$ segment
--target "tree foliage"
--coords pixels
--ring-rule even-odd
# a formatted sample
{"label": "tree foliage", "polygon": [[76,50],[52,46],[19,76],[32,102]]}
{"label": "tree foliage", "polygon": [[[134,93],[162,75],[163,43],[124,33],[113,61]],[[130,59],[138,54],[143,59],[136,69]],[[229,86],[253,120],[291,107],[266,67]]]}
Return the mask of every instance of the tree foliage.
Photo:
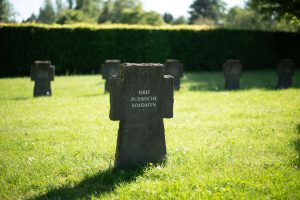
{"label": "tree foliage", "polygon": [[79,10],[67,9],[63,11],[62,11],[60,15],[57,18],[56,22],[59,24],[69,24],[81,22],[86,22],[88,20],[82,11]]}
{"label": "tree foliage", "polygon": [[40,9],[39,14],[37,20],[37,22],[48,24],[51,24],[55,22],[55,20],[56,16],[55,11],[53,7],[52,2],[51,0],[44,0],[44,6],[41,8]]}
{"label": "tree foliage", "polygon": [[56,15],[59,15],[65,8],[63,3],[62,0],[56,0]]}
{"label": "tree foliage", "polygon": [[179,16],[178,18],[174,18],[172,14],[168,13],[164,13],[163,18],[165,23],[174,25],[187,24],[187,21],[185,17],[183,16]]}
{"label": "tree foliage", "polygon": [[164,13],[163,18],[165,23],[170,24],[172,24],[174,19],[173,15],[169,13]]}
{"label": "tree foliage", "polygon": [[234,7],[229,10],[229,11],[225,19],[224,26],[228,28],[238,29],[257,30],[270,30],[274,31],[278,30],[283,31],[300,31],[299,27],[291,23],[291,21],[285,18],[280,19],[280,20],[270,16],[259,13],[256,11],[248,7],[244,8]]}
{"label": "tree foliage", "polygon": [[249,0],[249,4],[251,8],[253,8],[261,13],[272,15],[280,18],[285,16],[288,15],[296,17],[299,21],[300,17],[300,1],[298,0]]}
{"label": "tree foliage", "polygon": [[160,25],[164,24],[164,21],[161,15],[158,13],[154,11],[150,11],[148,12],[142,12],[141,17],[140,15],[140,19],[138,19],[137,24],[143,24],[156,25]]}
{"label": "tree foliage", "polygon": [[225,3],[221,0],[193,0],[195,1],[191,4],[189,12],[190,16],[190,23],[194,23],[196,21],[200,18],[203,18],[211,20],[218,24],[224,14],[225,7]]}
{"label": "tree foliage", "polygon": [[[101,11],[100,8],[100,4],[103,0],[68,0],[67,2],[67,6],[63,6],[65,5],[60,1],[62,0],[57,0],[57,11],[56,10],[57,15],[56,22],[60,24],[68,24],[82,22],[95,23]],[[58,9],[59,7],[62,9]]]}
{"label": "tree foliage", "polygon": [[30,17],[25,20],[22,21],[26,23],[31,22],[29,23],[36,22],[37,21],[37,17],[33,12]]}
{"label": "tree foliage", "polygon": [[115,23],[136,24],[141,24],[160,25],[164,23],[162,16],[158,13],[153,11],[147,12],[143,10],[141,2],[137,0],[110,0],[106,1],[103,7],[102,12],[98,19],[98,23]]}
{"label": "tree foliage", "polygon": [[84,15],[88,18],[96,20],[98,17],[101,11],[100,9],[102,1],[103,0],[77,0],[75,9],[78,10],[82,11]]}
{"label": "tree foliage", "polygon": [[187,19],[183,16],[179,16],[177,19],[176,17],[172,24],[177,25],[183,24],[187,24]]}
{"label": "tree foliage", "polygon": [[[234,7],[225,13],[225,3],[221,0],[195,0],[190,6],[189,12],[190,16],[188,20],[190,24],[202,24],[216,26],[220,26],[230,28],[258,30],[272,30],[299,31],[300,27],[300,21],[299,17],[300,13],[300,0],[248,0],[248,5],[244,8]],[[165,23],[170,24],[186,24],[187,20],[182,16],[175,18],[170,12],[163,15],[153,11],[145,11],[140,0],[55,0],[56,5],[52,6],[52,0],[44,0],[44,4],[37,17],[33,15],[24,22],[32,22],[68,24],[81,22],[96,23],[112,23],[135,24],[140,24],[161,25]],[[7,13],[9,5],[8,0],[0,0],[0,15],[2,22],[4,17],[8,21]],[[1,10],[6,10],[5,12]]]}
{"label": "tree foliage", "polygon": [[14,22],[14,18],[16,13],[15,12],[13,8],[13,7],[8,0],[0,0],[0,22]]}
{"label": "tree foliage", "polygon": [[[100,0],[56,0],[56,10],[54,10],[51,0],[44,0],[44,6],[40,10],[38,17],[37,22],[50,24],[51,23],[68,24],[80,22],[97,23],[114,23],[137,24],[144,24],[159,25],[164,24],[163,18],[159,13],[152,11],[147,12],[143,8],[140,0],[106,0],[108,1]],[[33,19],[27,19],[31,21]]]}

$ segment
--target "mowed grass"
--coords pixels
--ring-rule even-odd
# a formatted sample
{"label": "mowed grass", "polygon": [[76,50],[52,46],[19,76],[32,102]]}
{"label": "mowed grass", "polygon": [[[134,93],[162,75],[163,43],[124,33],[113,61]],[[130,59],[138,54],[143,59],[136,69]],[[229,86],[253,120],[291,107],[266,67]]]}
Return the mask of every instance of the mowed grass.
{"label": "mowed grass", "polygon": [[165,119],[165,127],[168,157],[164,165],[156,166],[152,165],[133,171],[113,171],[113,165],[117,138],[118,122],[109,121],[109,94],[103,94],[104,82],[99,75],[91,76],[81,76],[57,77],[52,84],[53,97],[32,98],[33,84],[28,77],[20,78],[0,79],[0,199],[163,199],[300,199],[300,73],[295,74],[293,88],[284,90],[274,90],[278,78],[273,71],[244,72],[241,82],[242,89],[237,91],[224,91],[222,72],[187,73],[182,80],[182,89],[175,93],[174,119]]}

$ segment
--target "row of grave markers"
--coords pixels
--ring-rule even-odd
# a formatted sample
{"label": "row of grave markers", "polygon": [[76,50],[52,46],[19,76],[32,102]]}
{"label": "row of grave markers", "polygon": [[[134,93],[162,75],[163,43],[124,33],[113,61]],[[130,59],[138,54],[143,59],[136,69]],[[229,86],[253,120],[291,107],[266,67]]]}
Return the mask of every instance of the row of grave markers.
{"label": "row of grave markers", "polygon": [[[110,80],[105,86],[110,89],[110,112],[109,116],[111,120],[119,121],[119,127],[115,159],[115,167],[119,169],[132,169],[150,163],[158,163],[163,162],[166,157],[166,149],[165,134],[163,118],[173,118],[174,90],[174,78],[169,75],[164,75],[164,65],[160,64],[134,64],[126,63],[121,65],[117,76],[110,76]],[[31,68],[31,79],[35,81],[34,96],[51,95],[50,81],[54,81],[54,68],[49,61],[36,61]],[[114,61],[114,66],[120,63]]]}
{"label": "row of grave markers", "polygon": [[[240,87],[240,79],[242,72],[242,65],[239,60],[228,59],[223,65],[223,71],[225,79],[225,89],[232,90],[241,88]],[[292,77],[294,76],[295,72],[295,65],[292,59],[282,59],[279,64],[277,69],[278,81],[277,88],[287,88],[292,86]]]}
{"label": "row of grave markers", "polygon": [[[109,60],[103,66],[103,78],[107,79],[109,76],[109,81],[106,81],[105,89],[110,90],[110,111],[109,116],[112,121],[119,121],[119,127],[115,159],[115,167],[118,169],[131,169],[142,166],[148,163],[160,163],[164,161],[166,157],[166,151],[165,132],[163,118],[173,118],[173,111],[175,82],[180,83],[180,78],[182,75],[182,64],[176,66],[174,72],[170,69],[170,74],[173,73],[178,76],[165,75],[164,69],[164,65],[160,64],[147,63],[141,64],[128,63],[120,64],[120,61],[114,60]],[[54,68],[49,61],[36,61],[31,70],[31,79],[35,81],[34,96],[51,95],[50,81],[54,81]],[[241,75],[242,66],[238,60],[228,60],[223,64],[224,74],[226,78],[225,85],[228,89],[235,89],[239,87],[239,79]],[[291,77],[294,73],[294,64],[289,60],[282,60],[278,68],[278,73],[284,75],[279,77],[279,83],[285,86],[291,86]],[[179,62],[176,60],[168,60],[172,65]],[[110,71],[111,67],[115,70]]]}
{"label": "row of grave markers", "polygon": [[[180,88],[180,79],[183,75],[183,65],[179,60],[175,59],[167,59],[164,65],[164,74],[173,76],[174,78],[174,88],[175,90],[179,90]],[[121,60],[106,60],[104,64],[102,66],[102,78],[105,79],[105,92],[109,92],[109,78],[113,76],[118,76],[120,73]]]}
{"label": "row of grave markers", "polygon": [[[36,61],[31,67],[31,80],[35,81],[34,90],[34,97],[43,96],[52,96],[51,86],[50,82],[54,80],[55,68],[50,61]],[[231,90],[240,88],[240,79],[242,72],[242,65],[239,60],[228,59],[223,65],[223,71],[225,79],[225,89]],[[277,74],[279,78],[277,88],[287,88],[292,86],[292,78],[295,72],[295,66],[294,62],[290,59],[282,59],[279,64],[277,70]],[[183,64],[179,60],[173,59],[168,59],[165,63],[164,74],[173,76],[174,80],[174,89],[179,91],[180,87],[180,79],[183,75]],[[110,77],[120,75],[121,60],[106,60],[102,67],[102,78],[105,79],[105,92],[109,92],[109,81]]]}
{"label": "row of grave markers", "polygon": [[[229,90],[240,89],[240,79],[242,72],[242,65],[239,60],[229,59],[223,65],[223,71],[225,79],[225,89]],[[292,86],[292,77],[294,74],[295,66],[294,62],[290,59],[282,59],[278,65],[277,74],[279,78],[277,88],[287,88]],[[179,60],[173,59],[168,59],[165,64],[165,74],[170,75],[174,77],[174,89],[179,91],[180,87],[180,79],[183,75],[183,64]],[[106,60],[102,67],[102,77],[106,80],[105,85],[105,91],[109,93],[109,86],[108,88],[109,77],[116,76],[120,74],[120,67],[121,63],[120,60]]]}

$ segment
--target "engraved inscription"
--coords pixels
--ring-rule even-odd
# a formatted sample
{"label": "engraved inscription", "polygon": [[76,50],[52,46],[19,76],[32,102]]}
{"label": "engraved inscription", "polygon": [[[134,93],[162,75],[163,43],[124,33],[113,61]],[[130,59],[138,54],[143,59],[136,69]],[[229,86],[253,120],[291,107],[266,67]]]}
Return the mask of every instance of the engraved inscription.
{"label": "engraved inscription", "polygon": [[157,107],[157,96],[151,96],[151,91],[149,90],[138,90],[138,95],[140,96],[134,96],[130,98],[131,104],[133,109],[134,108],[148,108]]}

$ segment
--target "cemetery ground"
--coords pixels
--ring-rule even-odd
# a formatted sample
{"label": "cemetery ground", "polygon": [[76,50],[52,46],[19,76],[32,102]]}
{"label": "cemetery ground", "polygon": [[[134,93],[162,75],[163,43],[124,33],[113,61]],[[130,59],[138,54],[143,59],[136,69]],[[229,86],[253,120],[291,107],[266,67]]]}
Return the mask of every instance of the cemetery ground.
{"label": "cemetery ground", "polygon": [[175,92],[174,119],[164,119],[168,157],[166,163],[157,166],[151,165],[132,171],[114,171],[113,166],[119,122],[109,121],[109,93],[104,94],[104,81],[100,75],[86,76],[57,76],[52,84],[53,97],[33,98],[33,84],[29,77],[21,78],[4,78],[0,80],[0,199],[88,199],[92,198],[115,199],[217,199],[221,198],[228,199],[300,199],[300,75],[298,71],[293,79],[294,88],[282,90],[274,89],[277,82],[275,71],[243,72],[241,80],[241,89],[236,91],[224,91],[224,79],[221,72],[186,73],[183,78],[180,91]]}

